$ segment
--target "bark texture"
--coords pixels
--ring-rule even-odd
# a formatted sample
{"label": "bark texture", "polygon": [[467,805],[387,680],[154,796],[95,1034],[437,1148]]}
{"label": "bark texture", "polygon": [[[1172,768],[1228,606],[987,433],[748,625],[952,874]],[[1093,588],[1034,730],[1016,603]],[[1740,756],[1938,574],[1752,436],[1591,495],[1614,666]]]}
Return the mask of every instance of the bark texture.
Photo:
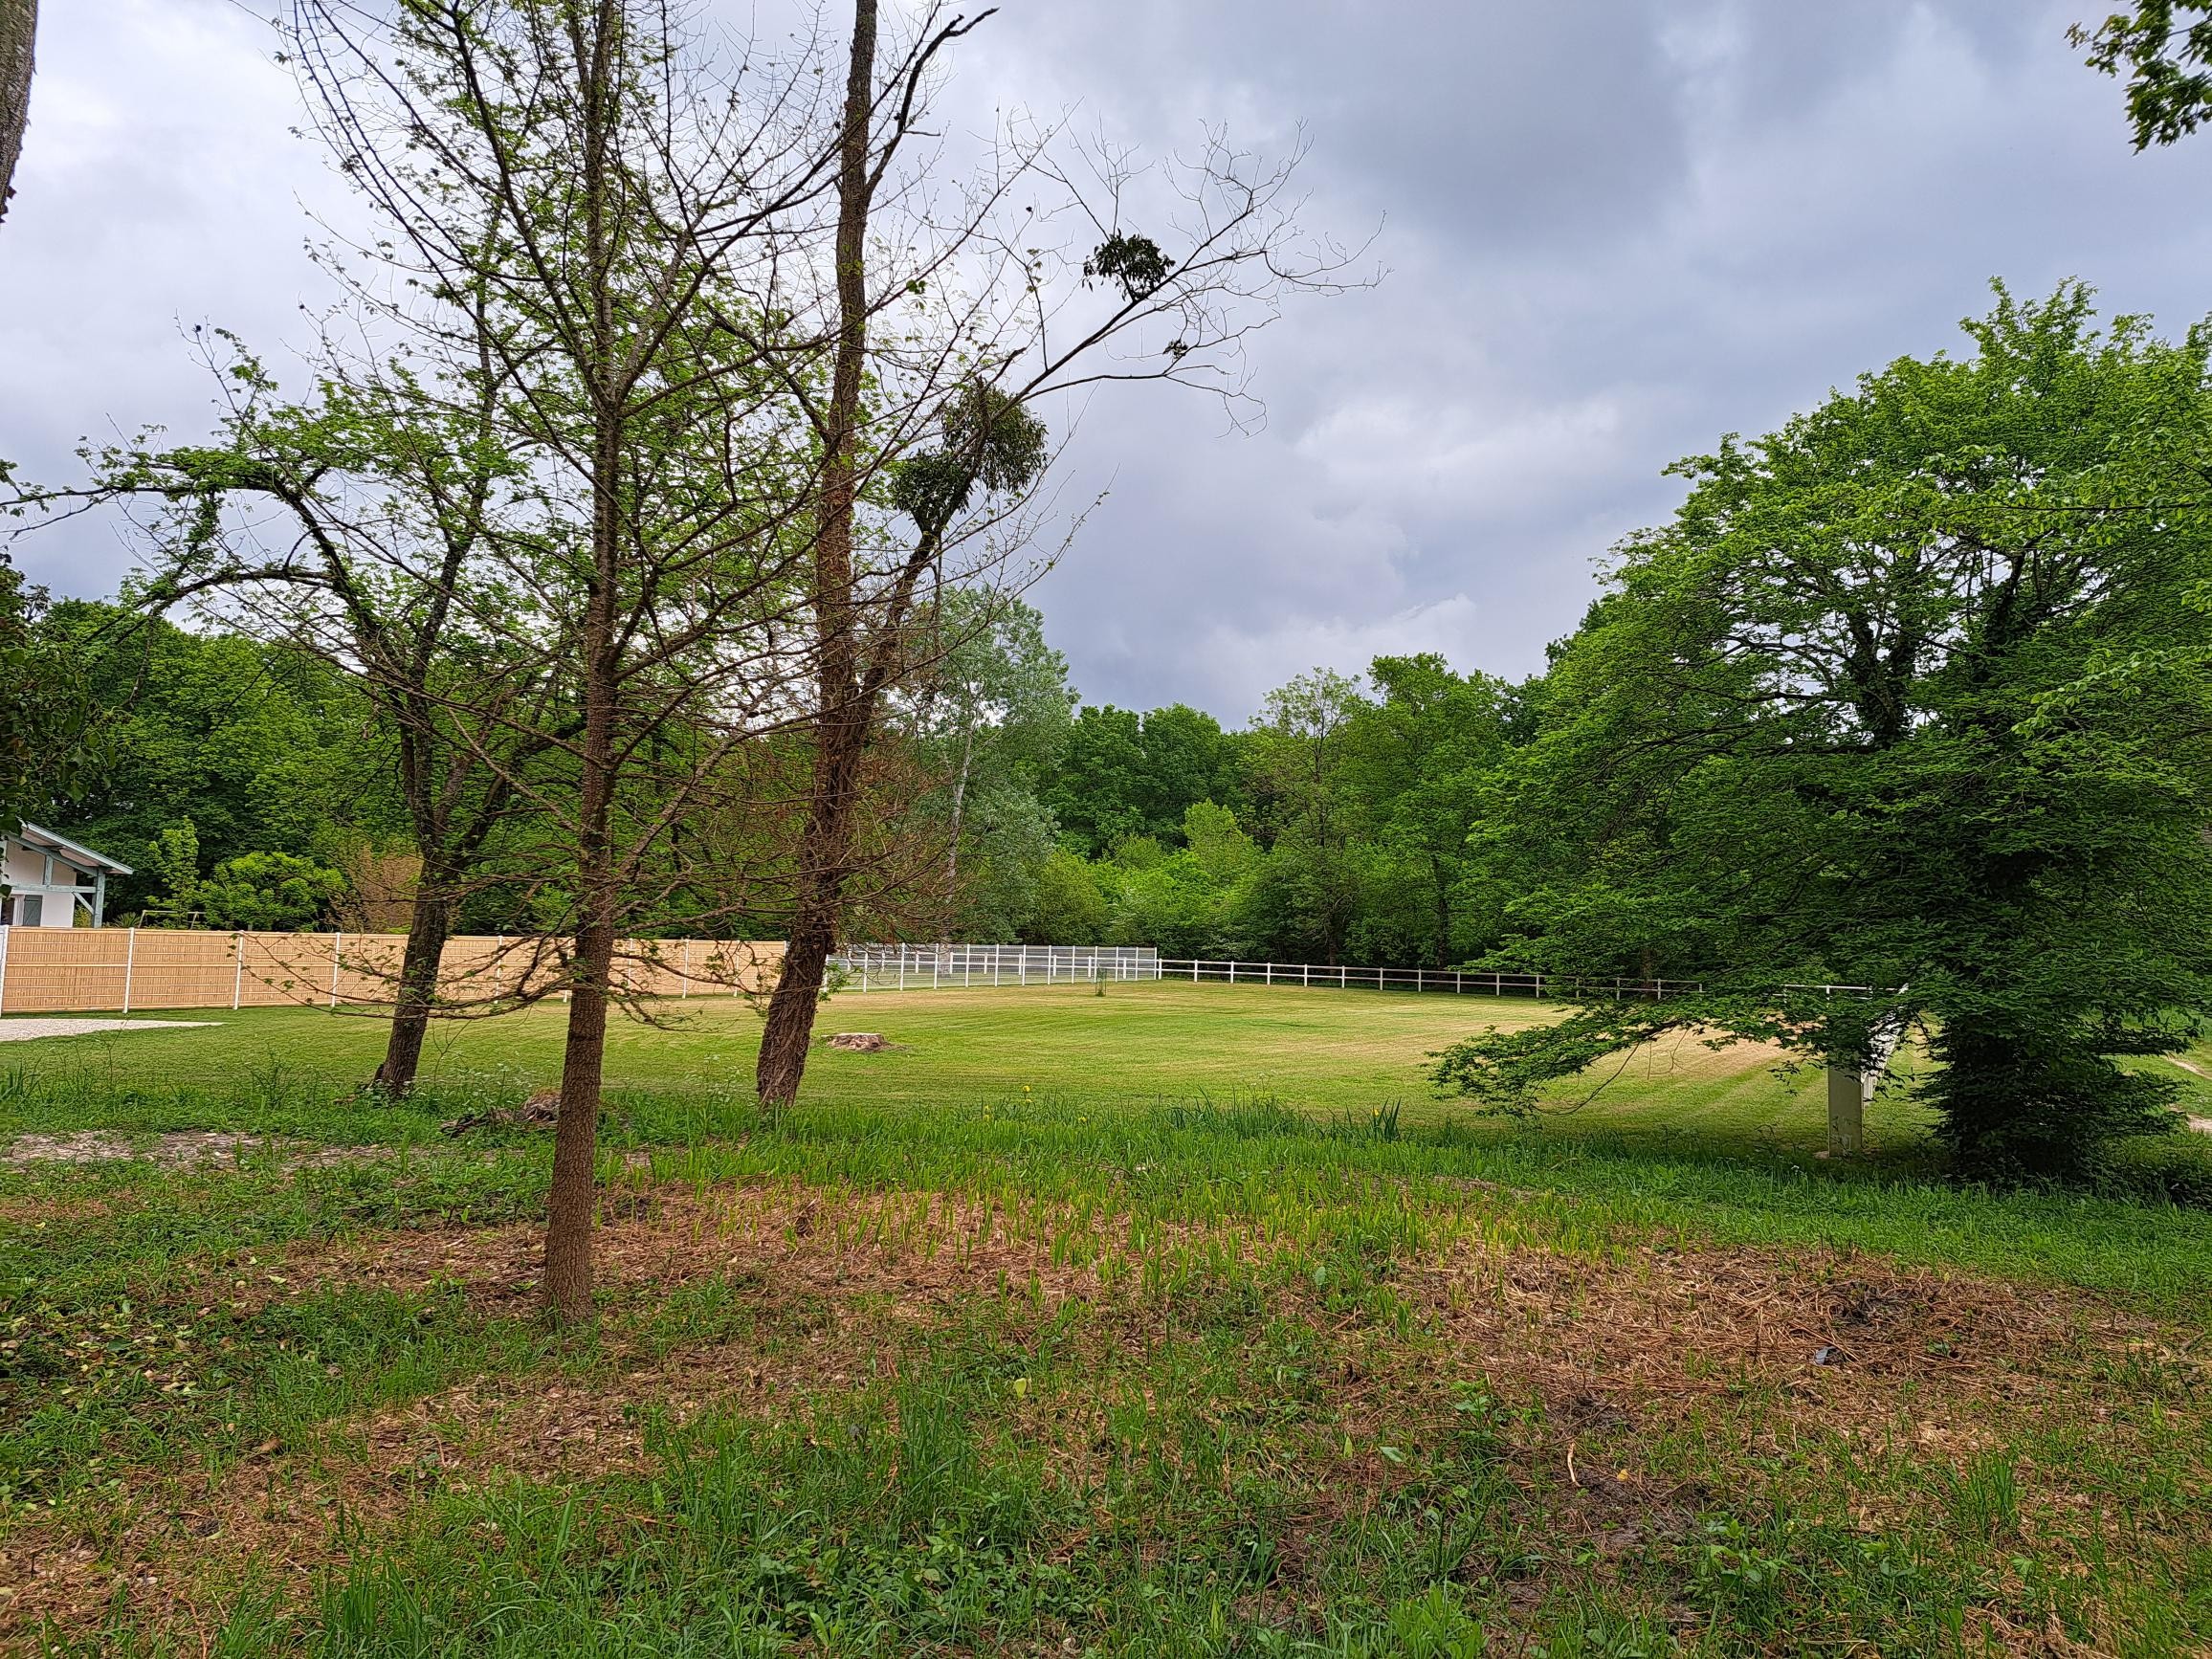
{"label": "bark texture", "polygon": [[33,66],[37,0],[0,0],[0,218],[4,218],[12,190],[12,176],[21,152],[27,122]]}
{"label": "bark texture", "polygon": [[397,1096],[409,1093],[416,1074],[437,992],[439,972],[450,925],[450,906],[425,881],[416,893],[402,962],[387,1052],[374,1077],[375,1085],[387,1095]]}

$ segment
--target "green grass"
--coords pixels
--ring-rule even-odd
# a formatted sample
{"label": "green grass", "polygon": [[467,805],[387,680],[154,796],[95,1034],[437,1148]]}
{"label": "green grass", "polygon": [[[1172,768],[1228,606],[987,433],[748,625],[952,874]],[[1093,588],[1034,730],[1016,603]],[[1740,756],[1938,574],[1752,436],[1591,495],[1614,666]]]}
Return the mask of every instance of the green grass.
{"label": "green grass", "polygon": [[[374,1022],[315,1010],[226,1013],[217,1028],[0,1046],[0,1138],[96,1130],[133,1139],[209,1128],[262,1138],[231,1168],[169,1168],[148,1160],[0,1169],[0,1581],[31,1559],[71,1560],[63,1585],[0,1604],[0,1636],[83,1651],[379,1654],[596,1652],[1636,1653],[1799,1650],[1804,1632],[1886,1652],[2016,1651],[2055,1632],[2123,1653],[2186,1652],[2212,1639],[2211,1214],[2112,1195],[1976,1192],[1932,1180],[1921,1125],[1901,1099],[1877,1105],[1867,1164],[1825,1163],[1820,1080],[1696,1045],[1636,1060],[1586,1105],[1529,1125],[1480,1119],[1424,1092],[1423,1056],[1484,1020],[1547,1017],[1534,1006],[1343,992],[1161,986],[840,997],[820,1029],[884,1031],[890,1053],[816,1052],[799,1107],[768,1124],[748,1104],[756,1017],[730,1003],[670,1007],[671,1029],[623,1027],[611,1042],[603,1170],[609,1252],[597,1326],[555,1335],[531,1313],[529,1227],[542,1204],[547,1147],[529,1132],[442,1137],[440,1119],[554,1081],[561,1009],[441,1029],[417,1100],[395,1107],[357,1096],[382,1043]],[[343,1162],[301,1161],[315,1142],[359,1150]]]}
{"label": "green grass", "polygon": [[[889,1056],[821,1050],[810,1063],[807,1099],[891,1106],[963,1103],[1030,1088],[1104,1100],[1265,1095],[1299,1110],[1365,1112],[1394,1101],[1424,1121],[1452,1114],[1429,1098],[1425,1056],[1482,1024],[1515,1025],[1557,1017],[1557,1007],[1510,1000],[1166,984],[1089,988],[841,994],[823,1010],[820,1029],[879,1029],[902,1048]],[[129,1128],[199,1127],[199,1119],[159,1117],[156,1103],[173,1085],[199,1085],[201,1095],[276,1101],[290,1123],[330,1078],[369,1075],[382,1052],[383,1026],[376,1019],[306,1007],[206,1014],[217,1027],[48,1040],[28,1055],[0,1044],[0,1125],[27,1122],[10,1103],[23,1081],[74,1070],[91,1094],[135,1098]],[[1692,1041],[1639,1057],[1559,1129],[1622,1128],[1811,1150],[1823,1143],[1819,1078],[1778,1079],[1745,1048],[1714,1052]],[[749,1094],[760,1019],[741,1002],[717,999],[655,1005],[660,1026],[620,1021],[608,1038],[608,1085],[616,1094],[741,1098]],[[434,1029],[422,1073],[440,1096],[550,1086],[558,1077],[564,1009],[546,1004],[503,1019],[446,1024]],[[1909,1106],[1884,1099],[1869,1128],[1877,1140],[1908,1143],[1922,1127]],[[350,1139],[390,1128],[343,1112],[315,1117],[322,1134]]]}

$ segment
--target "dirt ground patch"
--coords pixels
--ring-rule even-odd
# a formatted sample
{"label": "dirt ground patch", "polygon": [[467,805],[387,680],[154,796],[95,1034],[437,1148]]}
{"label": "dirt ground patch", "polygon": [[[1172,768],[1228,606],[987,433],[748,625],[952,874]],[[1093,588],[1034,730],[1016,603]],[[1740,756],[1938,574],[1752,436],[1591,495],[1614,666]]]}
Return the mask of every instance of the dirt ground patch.
{"label": "dirt ground patch", "polygon": [[1574,1401],[1595,1381],[1639,1411],[1677,1420],[1704,1402],[1741,1393],[1747,1378],[1774,1384],[1819,1414],[1858,1421],[1871,1396],[1894,1395],[1905,1386],[1923,1400],[1970,1395],[1997,1403],[2040,1396],[2085,1353],[2157,1350],[2168,1362],[2196,1369],[2197,1360],[2160,1341],[2158,1326],[2086,1296],[1830,1253],[1716,1249],[1640,1250],[1623,1262],[1600,1264],[1535,1253],[1408,1269],[1405,1276],[1449,1340],[1470,1353],[1501,1353],[1551,1401]]}
{"label": "dirt ground patch", "polygon": [[45,1162],[86,1164],[144,1158],[168,1167],[218,1166],[235,1167],[244,1154],[273,1152],[284,1169],[370,1161],[391,1155],[383,1147],[339,1147],[212,1131],[172,1132],[154,1137],[143,1144],[122,1134],[100,1131],[78,1131],[59,1134],[33,1134],[18,1137],[0,1156],[0,1164],[20,1168]]}
{"label": "dirt ground patch", "polygon": [[[664,1293],[715,1274],[751,1270],[772,1274],[780,1292],[841,1296],[875,1293],[918,1310],[1006,1280],[1051,1297],[1096,1294],[1101,1285],[1096,1269],[1055,1260],[1052,1221],[1032,1210],[1018,1215],[1000,1206],[935,1192],[826,1193],[785,1181],[704,1189],[681,1185],[628,1188],[608,1195],[593,1250],[602,1286]],[[416,1290],[428,1283],[457,1285],[480,1307],[510,1310],[536,1302],[542,1235],[535,1222],[484,1228],[410,1229],[291,1249],[282,1270],[295,1285],[365,1284]],[[1101,1250],[1126,1239],[1127,1222],[1109,1218],[1096,1227]]]}

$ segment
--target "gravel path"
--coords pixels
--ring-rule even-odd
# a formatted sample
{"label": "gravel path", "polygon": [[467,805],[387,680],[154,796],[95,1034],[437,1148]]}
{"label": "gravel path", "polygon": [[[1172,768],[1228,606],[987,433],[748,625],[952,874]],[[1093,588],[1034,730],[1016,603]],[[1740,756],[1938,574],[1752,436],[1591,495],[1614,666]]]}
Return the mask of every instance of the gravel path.
{"label": "gravel path", "polygon": [[19,1017],[0,1020],[0,1042],[68,1036],[121,1030],[210,1027],[221,1022],[164,1020],[57,1017]]}

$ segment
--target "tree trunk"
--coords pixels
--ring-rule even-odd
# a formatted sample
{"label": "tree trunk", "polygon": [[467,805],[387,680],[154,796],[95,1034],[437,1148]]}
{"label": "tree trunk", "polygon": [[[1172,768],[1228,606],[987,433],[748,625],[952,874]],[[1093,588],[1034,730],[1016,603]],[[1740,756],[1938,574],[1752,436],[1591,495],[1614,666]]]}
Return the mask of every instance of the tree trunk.
{"label": "tree trunk", "polygon": [[763,1035],[756,1078],[760,1102],[770,1111],[786,1108],[795,1100],[803,1076],[828,960],[835,948],[842,919],[842,889],[850,844],[852,809],[866,736],[866,725],[842,719],[823,729],[817,746],[815,790],[802,845],[800,867],[801,893]]}
{"label": "tree trunk", "polygon": [[594,514],[595,575],[587,600],[583,638],[585,712],[577,862],[579,917],[570,973],[570,1004],[555,1132],[554,1166],[545,1246],[544,1296],[548,1312],[562,1321],[587,1318],[591,1307],[596,1139],[614,944],[616,898],[611,830],[614,773],[614,711],[617,678],[613,635],[615,541],[620,529],[616,495],[616,437],[611,422],[604,422],[593,465],[599,498]]}
{"label": "tree trunk", "polygon": [[548,1207],[543,1287],[546,1310],[558,1320],[571,1322],[588,1318],[592,1304],[592,1240],[596,1205],[596,1122],[602,1086],[613,936],[611,922],[595,922],[581,928],[576,936],[572,991],[555,1132],[554,1166]]}
{"label": "tree trunk", "polygon": [[963,738],[961,764],[956,778],[951,806],[950,839],[947,869],[948,877],[947,903],[952,903],[957,892],[959,853],[964,806],[964,798],[972,763],[974,727],[972,717]]}
{"label": "tree trunk", "polygon": [[1435,940],[1432,965],[1439,969],[1449,966],[1450,952],[1450,915],[1449,886],[1441,859],[1432,852],[1430,859],[1434,902]]}
{"label": "tree trunk", "polygon": [[443,951],[452,925],[452,903],[442,876],[434,876],[426,862],[414,896],[408,938],[402,962],[387,1053],[372,1081],[386,1095],[405,1095],[413,1086],[437,993]]}
{"label": "tree trunk", "polygon": [[760,1101],[772,1111],[793,1102],[801,1083],[827,962],[840,927],[855,794],[873,707],[861,681],[852,585],[852,551],[858,430],[867,342],[866,237],[870,209],[869,157],[876,33],[876,0],[856,0],[840,145],[839,213],[835,249],[839,332],[829,409],[825,422],[822,499],[814,535],[810,593],[821,637],[815,679],[818,704],[812,785],[797,876],[797,900],[783,967],[770,1001],[756,1073]]}
{"label": "tree trunk", "polygon": [[0,218],[4,218],[12,190],[11,178],[20,155],[27,122],[33,74],[37,0],[0,0]]}
{"label": "tree trunk", "polygon": [[580,642],[584,715],[576,860],[578,919],[570,975],[570,1004],[555,1132],[555,1150],[545,1245],[544,1297],[547,1312],[560,1321],[583,1320],[591,1315],[596,1139],[618,899],[611,828],[617,767],[614,731],[621,665],[615,628],[623,535],[622,494],[628,391],[615,381],[617,324],[614,303],[612,190],[607,168],[615,134],[610,113],[622,95],[611,63],[621,20],[609,0],[600,0],[590,52],[578,54],[585,74],[586,143],[582,167],[584,240],[590,257],[591,359],[585,366],[593,404],[591,570]]}

